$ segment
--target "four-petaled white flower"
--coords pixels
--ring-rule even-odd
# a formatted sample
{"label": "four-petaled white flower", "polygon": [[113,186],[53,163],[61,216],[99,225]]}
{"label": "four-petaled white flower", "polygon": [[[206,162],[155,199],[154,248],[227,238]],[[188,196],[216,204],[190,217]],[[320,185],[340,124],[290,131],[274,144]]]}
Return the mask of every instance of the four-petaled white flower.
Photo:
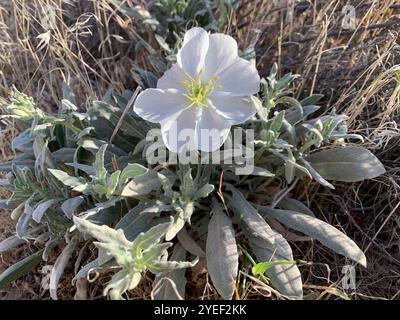
{"label": "four-petaled white flower", "polygon": [[186,32],[182,46],[177,55],[177,63],[160,78],[157,83],[157,89],[145,89],[138,97],[134,106],[134,111],[143,118],[151,122],[160,123],[163,140],[168,149],[174,152],[181,152],[183,146],[189,150],[197,150],[212,152],[220,148],[226,139],[232,125],[243,123],[252,117],[257,112],[253,95],[259,91],[260,78],[254,65],[248,61],[239,57],[236,41],[230,36],[218,33],[209,35],[204,29],[196,27]]}

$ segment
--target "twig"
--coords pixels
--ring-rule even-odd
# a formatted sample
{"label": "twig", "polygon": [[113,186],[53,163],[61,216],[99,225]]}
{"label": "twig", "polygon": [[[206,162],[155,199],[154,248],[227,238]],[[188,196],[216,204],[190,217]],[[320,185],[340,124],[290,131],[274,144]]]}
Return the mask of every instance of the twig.
{"label": "twig", "polygon": [[138,94],[142,88],[139,86],[138,86],[135,91],[131,98],[127,104],[116,126],[114,130],[110,139],[110,144],[112,144],[113,139],[118,131],[122,124],[122,122],[128,110],[133,104]]}

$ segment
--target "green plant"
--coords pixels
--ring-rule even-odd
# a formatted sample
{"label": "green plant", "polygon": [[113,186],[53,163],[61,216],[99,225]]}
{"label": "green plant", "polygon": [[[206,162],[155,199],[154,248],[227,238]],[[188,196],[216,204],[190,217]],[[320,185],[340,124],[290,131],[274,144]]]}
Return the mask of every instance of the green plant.
{"label": "green plant", "polygon": [[[79,112],[73,94],[66,84],[63,89],[64,95],[58,116],[47,115],[29,98],[15,89],[2,120],[13,119],[22,131],[12,142],[13,149],[20,153],[12,161],[0,164],[0,170],[7,173],[1,184],[13,194],[9,199],[0,201],[1,206],[14,209],[11,215],[17,222],[15,235],[0,243],[0,253],[28,241],[35,241],[40,249],[30,257],[24,259],[0,275],[0,288],[40,263],[39,256],[45,261],[58,245],[66,244],[52,267],[50,278],[50,295],[56,300],[58,282],[68,262],[74,257],[80,243],[89,244],[97,239],[98,257],[80,268],[74,279],[88,277],[91,272],[102,272],[119,269],[103,292],[114,299],[123,298],[123,294],[138,285],[142,272],[149,271],[156,275],[153,286],[153,297],[185,298],[185,268],[193,267],[199,257],[206,259],[209,275],[218,293],[225,299],[231,299],[235,289],[239,267],[239,254],[244,253],[247,262],[254,264],[253,273],[264,281],[268,281],[284,295],[296,298],[304,296],[301,275],[288,242],[283,236],[285,226],[303,233],[365,267],[366,261],[364,254],[353,241],[334,227],[315,217],[312,211],[299,201],[290,197],[290,192],[299,179],[313,179],[325,187],[335,189],[330,180],[352,182],[374,178],[386,172],[379,160],[368,150],[354,144],[362,140],[361,136],[347,133],[346,116],[332,113],[314,117],[321,95],[313,95],[298,102],[289,86],[299,76],[288,74],[278,80],[276,64],[269,76],[261,81],[261,89],[257,97],[253,97],[258,110],[255,116],[239,127],[255,131],[253,162],[255,166],[251,173],[241,175],[235,170],[239,165],[235,163],[153,164],[148,151],[163,145],[162,141],[145,139],[149,132],[155,137],[160,137],[158,125],[143,121],[130,107],[135,97],[129,90],[120,95],[112,90],[100,101],[93,101],[86,113]],[[246,150],[244,139],[240,145],[231,146],[233,152]],[[273,194],[265,194],[267,185],[279,190]]]}

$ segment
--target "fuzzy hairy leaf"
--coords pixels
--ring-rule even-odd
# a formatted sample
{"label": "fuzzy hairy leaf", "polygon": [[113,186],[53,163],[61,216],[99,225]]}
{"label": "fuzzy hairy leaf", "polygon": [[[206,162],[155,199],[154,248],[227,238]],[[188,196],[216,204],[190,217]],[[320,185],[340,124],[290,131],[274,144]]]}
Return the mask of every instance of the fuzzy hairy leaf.
{"label": "fuzzy hairy leaf", "polygon": [[[288,243],[280,234],[276,233],[276,244],[272,247],[268,244],[262,241],[253,241],[250,236],[250,244],[258,260],[262,262],[268,261],[273,262],[277,261],[278,263],[270,265],[266,272],[267,275],[274,287],[280,292],[285,295],[292,297],[302,298],[303,296],[302,281],[300,272],[296,264],[292,262],[293,260],[292,251]],[[287,261],[284,263],[281,261]]]}
{"label": "fuzzy hairy leaf", "polygon": [[51,199],[41,203],[35,208],[32,214],[32,219],[38,223],[40,223],[44,214],[47,213],[45,212],[60,200],[55,199]]}
{"label": "fuzzy hairy leaf", "polygon": [[83,196],[79,196],[72,198],[68,199],[62,203],[61,208],[64,214],[70,219],[72,219],[73,214],[78,207],[84,202],[84,197]]}
{"label": "fuzzy hairy leaf", "polygon": [[267,207],[258,206],[260,212],[270,216],[291,228],[304,233],[316,239],[326,246],[338,253],[341,254],[366,267],[366,258],[363,252],[355,243],[355,242],[337,229],[329,224],[312,216],[293,211],[274,209]]}
{"label": "fuzzy hairy leaf", "polygon": [[206,246],[206,255],[208,272],[217,291],[223,298],[228,300],[232,298],[236,281],[238,270],[238,254],[234,230],[231,219],[225,215],[219,204],[214,203],[213,207],[212,216],[208,226],[208,232]]}
{"label": "fuzzy hairy leaf", "polygon": [[196,256],[203,257],[207,256],[206,255],[204,251],[199,245],[189,234],[186,230],[187,229],[182,229],[177,235],[177,237],[181,245],[190,253]]}
{"label": "fuzzy hairy leaf", "polygon": [[319,151],[312,154],[306,158],[324,179],[348,182],[355,182],[375,178],[385,173],[385,169],[379,160],[367,149],[359,147],[347,147],[343,148],[336,148]]}
{"label": "fuzzy hairy leaf", "polygon": [[133,197],[147,194],[154,190],[158,189],[161,185],[160,181],[155,171],[150,171],[146,173],[139,176],[134,177],[125,187],[122,192],[121,195],[125,197]]}
{"label": "fuzzy hairy leaf", "polygon": [[32,269],[38,265],[42,260],[42,256],[43,250],[41,250],[19,261],[5,270],[4,272],[0,274],[0,289],[2,289],[15,280],[32,271]]}
{"label": "fuzzy hairy leaf", "polygon": [[[186,270],[182,268],[183,269],[178,269],[165,273],[161,273],[156,276],[153,284],[152,297],[155,300],[182,300],[185,296],[186,279],[185,274]],[[180,244],[176,244],[174,248],[173,254],[171,256],[170,260],[177,260],[181,261],[186,259],[186,250]]]}
{"label": "fuzzy hairy leaf", "polygon": [[61,170],[55,169],[49,169],[49,172],[53,175],[61,182],[65,185],[70,187],[75,188],[81,186],[86,182],[80,178],[70,176],[65,172]]}
{"label": "fuzzy hairy leaf", "polygon": [[243,225],[256,237],[261,238],[273,245],[275,241],[274,235],[275,234],[265,220],[249,202],[245,198],[242,193],[233,187],[229,187],[229,189],[232,193],[232,197],[229,197],[229,203],[236,216],[237,219],[243,222]]}
{"label": "fuzzy hairy leaf", "polygon": [[58,256],[56,261],[51,271],[50,278],[50,282],[49,289],[50,295],[53,300],[57,300],[57,290],[60,278],[64,271],[71,257],[74,253],[75,248],[78,243],[78,238],[74,237],[67,245],[62,251],[60,255]]}

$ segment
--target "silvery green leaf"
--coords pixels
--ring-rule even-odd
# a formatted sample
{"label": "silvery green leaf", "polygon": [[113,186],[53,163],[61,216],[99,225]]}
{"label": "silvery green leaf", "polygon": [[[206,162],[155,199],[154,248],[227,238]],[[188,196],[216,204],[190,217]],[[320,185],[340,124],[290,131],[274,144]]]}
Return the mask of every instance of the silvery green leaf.
{"label": "silvery green leaf", "polygon": [[[123,112],[120,108],[111,106],[110,104],[105,103],[101,101],[94,101],[93,106],[89,109],[89,113],[91,117],[91,121],[92,125],[96,128],[96,132],[103,133],[102,130],[106,124],[110,127],[105,130],[109,132],[108,136],[110,137],[114,129],[122,116]],[[137,119],[129,113],[126,113],[120,129],[124,134],[140,139],[144,139],[148,130],[148,125],[144,121]],[[130,144],[128,140],[128,147]],[[133,145],[132,148],[133,151]]]}
{"label": "silvery green leaf", "polygon": [[218,292],[223,298],[228,300],[232,298],[236,281],[238,270],[238,254],[235,237],[235,233],[231,219],[224,214],[220,205],[215,202],[213,206],[212,216],[208,226],[208,232],[206,246],[206,255],[208,272],[214,285]]}
{"label": "silvery green leaf", "polygon": [[[303,297],[302,281],[300,272],[296,264],[282,264],[284,263],[272,265],[268,270],[267,268],[266,273],[274,287],[283,294],[287,296],[301,298]],[[278,233],[274,231],[276,241],[273,246],[261,239],[257,239],[245,231],[246,236],[249,240],[251,246],[259,262],[274,261],[293,261],[292,251],[287,241]]]}
{"label": "silvery green leaf", "polygon": [[199,259],[197,258],[192,261],[193,262],[185,261],[166,261],[158,260],[154,261],[147,266],[150,271],[155,274],[173,271],[173,270],[185,268],[190,268],[196,265]]}
{"label": "silvery green leaf", "polygon": [[110,195],[113,195],[118,185],[121,172],[122,171],[118,170],[114,172],[113,172],[107,181],[107,188],[108,188],[107,192],[107,196],[108,198],[112,196]]}
{"label": "silvery green leaf", "polygon": [[302,100],[300,102],[302,106],[306,106],[313,105],[321,100],[324,96],[325,95],[320,94],[313,94],[306,98],[305,98]]}
{"label": "silvery green leaf", "polygon": [[266,169],[261,167],[255,166],[254,165],[252,173],[249,175],[253,175],[267,177],[271,177],[276,176],[273,173]]}
{"label": "silvery green leaf", "polygon": [[132,247],[133,251],[141,250],[145,249],[150,246],[159,243],[162,237],[164,237],[167,231],[170,227],[172,222],[172,217],[168,223],[163,223],[155,226],[151,228],[146,232],[145,233],[141,233],[137,236],[133,242]]}
{"label": "silvery green leaf", "polygon": [[64,271],[75,249],[78,242],[78,238],[74,236],[62,251],[60,255],[58,256],[56,261],[51,271],[50,278],[50,283],[49,288],[50,296],[53,300],[57,300],[57,290],[60,278]]}
{"label": "silvery green leaf", "polygon": [[144,174],[149,171],[147,168],[141,165],[136,163],[130,164],[128,163],[127,165],[122,171],[120,178],[120,185],[121,185],[125,184],[128,180],[137,176]]}
{"label": "silvery green leaf", "polygon": [[56,178],[65,185],[70,187],[75,188],[81,186],[83,186],[85,184],[85,180],[82,178],[73,177],[69,175],[65,172],[61,170],[55,169],[48,169],[49,172]]}
{"label": "silvery green leaf", "polygon": [[164,39],[163,37],[157,34],[155,34],[155,38],[157,42],[160,46],[161,48],[167,52],[171,52],[171,49],[168,44]]}
{"label": "silvery green leaf", "polygon": [[264,219],[258,212],[245,198],[241,192],[231,186],[227,188],[232,192],[232,196],[228,198],[229,200],[229,204],[235,214],[235,218],[241,221],[241,222],[248,230],[255,237],[261,238],[268,242],[272,245],[275,242],[274,235],[275,234],[267,223]]}
{"label": "silvery green leaf", "polygon": [[16,225],[16,230],[17,236],[21,238],[22,239],[28,234],[27,231],[28,226],[30,221],[32,217],[32,214],[34,210],[32,206],[31,205],[31,199],[29,199],[25,202],[24,206],[24,210],[22,214],[19,218]]}
{"label": "silvery green leaf", "polygon": [[320,109],[320,106],[314,105],[312,105],[302,106],[303,114],[300,113],[298,109],[292,109],[288,110],[285,116],[285,118],[290,124],[294,125],[298,123],[302,120],[306,118],[311,114],[315,112]]}
{"label": "silvery green leaf", "polygon": [[18,206],[18,204],[14,202],[11,202],[7,199],[1,199],[0,202],[0,208],[3,209],[16,209]]}
{"label": "silvery green leaf", "polygon": [[207,184],[204,185],[194,193],[194,199],[197,199],[204,198],[208,197],[210,193],[214,191],[215,187],[212,185],[207,183]]}
{"label": "silvery green leaf", "polygon": [[316,239],[324,245],[338,253],[343,255],[364,266],[366,266],[366,258],[363,252],[353,241],[340,231],[326,222],[311,216],[294,211],[274,209],[267,207],[258,206],[260,212],[270,216],[293,229],[299,231]]}
{"label": "silvery green leaf", "polygon": [[0,242],[0,253],[2,253],[21,244],[26,243],[26,241],[22,239],[15,235],[12,236],[7,238]]}
{"label": "silvery green leaf", "polygon": [[148,172],[139,176],[134,177],[125,187],[122,192],[121,195],[125,197],[133,197],[147,194],[154,190],[160,189],[161,184],[156,171],[148,171]]}
{"label": "silvery green leaf", "polygon": [[77,163],[64,163],[67,165],[74,168],[82,171],[87,174],[91,176],[96,176],[96,171],[94,167],[89,165]]}
{"label": "silvery green leaf", "polygon": [[174,208],[176,212],[173,222],[167,232],[164,238],[168,241],[172,240],[177,234],[184,226],[186,222],[190,223],[190,219],[194,211],[194,203],[192,202],[188,202],[184,203],[180,206],[174,206]]}
{"label": "silvery green leaf", "polygon": [[103,292],[104,296],[110,295],[111,300],[122,300],[122,294],[126,292],[135,288],[139,283],[141,279],[141,275],[140,272],[128,272],[125,270],[121,270],[113,276],[111,280],[107,285]]}
{"label": "silvery green leaf", "polygon": [[172,186],[173,188],[173,182],[171,182],[168,178],[168,177],[163,174],[159,173],[157,173],[157,175],[160,181],[161,185],[164,190],[164,193],[167,197],[174,198],[179,194],[177,192],[173,191]]}
{"label": "silvery green leaf", "polygon": [[324,179],[348,182],[354,182],[361,181],[365,179],[373,179],[385,173],[385,169],[380,161],[367,149],[359,147],[347,147],[343,148],[338,148],[328,149],[316,152],[307,157],[306,159]]}
{"label": "silvery green leaf", "polygon": [[156,244],[152,246],[151,246],[147,249],[142,251],[143,258],[143,262],[144,260],[147,268],[148,267],[149,268],[152,263],[152,261],[154,261],[162,259],[162,257],[168,256],[168,251],[167,251],[172,245],[173,247],[173,243],[169,242],[163,242],[165,243]]}
{"label": "silvery green leaf", "polygon": [[82,138],[91,134],[91,132],[95,132],[95,128],[93,127],[88,127],[84,128],[78,135],[77,138],[78,140]]}
{"label": "silvery green leaf", "polygon": [[125,246],[120,243],[116,241],[114,242],[107,242],[109,243],[101,242],[92,242],[99,250],[98,258],[101,265],[111,260],[111,258],[114,258],[117,264],[124,269],[130,269],[134,270],[134,260],[135,258],[130,250],[128,246]]}
{"label": "silvery green leaf", "polygon": [[191,174],[191,169],[188,169],[186,173],[184,174],[182,184],[180,187],[181,193],[183,197],[192,197],[195,190],[194,191],[195,187],[194,181]]}
{"label": "silvery green leaf", "polygon": [[73,162],[74,158],[74,153],[75,155],[76,149],[74,148],[62,148],[52,152],[52,154],[54,158],[57,163],[68,163]]}
{"label": "silvery green leaf", "polygon": [[38,265],[42,260],[42,254],[43,250],[41,250],[19,261],[13,265],[9,267],[4,271],[0,275],[0,289],[4,288],[15,280],[32,271],[32,269]]}
{"label": "silvery green leaf", "polygon": [[64,214],[70,219],[72,219],[73,214],[80,205],[81,204],[83,203],[84,199],[84,197],[83,196],[79,196],[72,198],[68,199],[62,203],[61,208]]}
{"label": "silvery green leaf", "polygon": [[[185,274],[186,270],[182,268],[183,269],[176,269],[166,273],[161,273],[156,275],[153,285],[152,295],[152,299],[157,300],[183,300],[185,296],[186,279]],[[178,260],[179,261],[185,260],[186,256],[186,251],[178,242],[175,246],[172,254],[170,260],[174,261]]]}
{"label": "silvery green leaf", "polygon": [[2,163],[0,163],[0,171],[7,172],[13,171],[12,170],[12,166],[15,165],[19,167],[26,167],[32,170],[34,169],[35,161],[36,160],[30,159],[23,159],[19,160],[17,159],[12,160],[14,161],[9,161]]}
{"label": "silvery green leaf", "polygon": [[24,151],[25,150],[32,145],[33,139],[32,134],[30,129],[28,129],[21,133],[16,137],[12,140],[11,147],[14,150]]}
{"label": "silvery green leaf", "polygon": [[291,145],[286,141],[281,139],[277,139],[273,144],[273,148],[274,147],[278,149],[284,149],[290,148],[294,147]]}
{"label": "silvery green leaf", "polygon": [[99,149],[97,153],[96,152],[94,167],[96,171],[96,175],[98,180],[102,181],[104,180],[107,174],[107,171],[104,166],[104,159],[106,150],[108,146],[107,144],[103,144]]}
{"label": "silvery green leaf", "polygon": [[80,218],[92,220],[98,215],[100,214],[107,209],[115,206],[122,199],[118,198],[114,198],[107,201],[95,204],[95,207],[92,208],[79,214]]}
{"label": "silvery green leaf", "polygon": [[122,229],[124,232],[127,239],[131,241],[135,239],[139,233],[147,231],[152,225],[153,219],[163,211],[168,211],[172,210],[172,206],[164,204],[160,201],[154,201],[147,204],[142,202],[138,204],[135,208],[131,209],[116,225],[115,229]]}
{"label": "silvery green leaf", "polygon": [[313,167],[310,163],[303,158],[300,158],[300,160],[310,173],[313,178],[319,183],[322,185],[331,189],[335,189],[335,187],[330,183],[323,178]]}
{"label": "silvery green leaf", "polygon": [[75,225],[81,233],[87,234],[100,241],[106,243],[116,243],[124,247],[130,247],[132,243],[127,240],[122,230],[115,230],[105,225],[100,226],[75,216],[74,215],[73,220]]}
{"label": "silvery green leaf", "polygon": [[315,215],[311,209],[310,209],[300,201],[297,200],[289,197],[285,197],[280,200],[278,204],[282,209],[294,211],[309,215],[315,217]]}
{"label": "silvery green leaf", "polygon": [[40,223],[42,218],[46,211],[56,203],[60,201],[56,199],[50,199],[52,200],[48,200],[37,205],[33,212],[32,213],[32,219],[38,223]]}
{"label": "silvery green leaf", "polygon": [[72,283],[81,278],[89,278],[90,274],[93,272],[97,272],[99,273],[107,271],[111,269],[114,269],[119,267],[117,263],[116,263],[114,259],[109,260],[102,264],[99,260],[98,258],[88,263],[79,270],[76,274],[72,280]]}
{"label": "silvery green leaf", "polygon": [[207,256],[206,255],[204,251],[194,239],[189,235],[187,231],[183,228],[177,233],[177,237],[181,245],[190,253],[196,256],[203,257]]}

